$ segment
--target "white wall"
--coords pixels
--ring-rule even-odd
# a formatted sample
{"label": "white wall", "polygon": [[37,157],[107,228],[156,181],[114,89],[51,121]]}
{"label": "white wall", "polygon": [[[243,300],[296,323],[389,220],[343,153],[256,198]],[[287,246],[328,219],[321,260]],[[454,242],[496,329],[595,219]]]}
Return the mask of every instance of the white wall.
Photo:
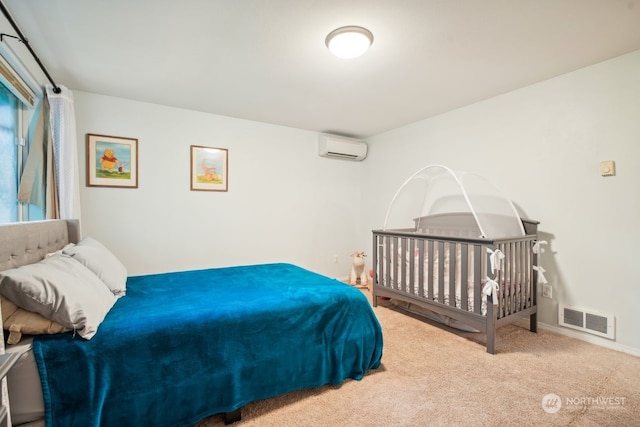
{"label": "white wall", "polygon": [[[549,325],[557,325],[557,303],[614,314],[616,318],[616,342],[581,333],[584,339],[640,354],[640,227],[638,223],[640,206],[640,51],[611,60],[370,138],[370,156],[363,165],[363,226],[359,229],[362,245],[371,241],[369,229],[382,228],[386,209],[395,191],[412,173],[429,164],[444,164],[455,170],[473,171],[486,176],[510,197],[524,216],[540,221],[540,238],[551,242],[540,261],[553,288],[553,300],[539,298],[539,321]],[[604,160],[616,161],[617,176],[604,178],[599,175],[599,163]]]}
{"label": "white wall", "polygon": [[[428,164],[442,163],[455,169],[477,171],[495,182],[514,201],[524,216],[540,220],[541,237],[552,243],[540,259],[555,292],[552,300],[539,298],[540,321],[555,327],[558,302],[616,315],[616,346],[640,355],[639,311],[636,307],[640,298],[639,228],[635,222],[640,206],[640,85],[640,52],[636,52],[370,138],[370,155],[362,164],[317,158],[316,133],[75,91],[81,176],[84,182],[85,133],[95,133],[140,138],[140,184],[139,189],[81,188],[84,233],[102,240],[122,259],[132,275],[257,262],[292,262],[330,276],[345,276],[350,271],[350,253],[357,250],[371,251],[371,229],[381,228],[389,200],[408,175]],[[230,150],[230,189],[228,193],[189,191],[189,145],[223,146]],[[597,164],[609,159],[616,160],[617,177],[600,178]],[[613,342],[583,334],[583,338],[608,346]]]}
{"label": "white wall", "polygon": [[[242,264],[270,262],[290,262],[330,276],[343,277],[349,273],[351,259],[348,255],[355,250],[360,201],[359,163],[321,158],[317,154],[317,134],[312,132],[75,91],[74,95],[77,121],[81,185],[82,231],[106,244],[125,264],[131,275]],[[139,138],[139,187],[135,189],[86,187],[86,133]],[[190,191],[190,144],[229,148],[229,192]],[[334,262],[334,255],[339,255],[339,264]]]}

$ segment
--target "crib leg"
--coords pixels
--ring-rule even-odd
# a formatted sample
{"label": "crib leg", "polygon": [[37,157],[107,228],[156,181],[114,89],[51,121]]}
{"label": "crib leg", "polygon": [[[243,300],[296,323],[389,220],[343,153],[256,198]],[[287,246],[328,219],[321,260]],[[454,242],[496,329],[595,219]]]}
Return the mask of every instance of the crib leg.
{"label": "crib leg", "polygon": [[491,354],[495,354],[495,328],[492,328],[487,330],[486,337],[486,342],[487,352]]}
{"label": "crib leg", "polygon": [[537,333],[537,313],[534,313],[530,315],[530,331],[536,333]]}
{"label": "crib leg", "polygon": [[496,321],[496,315],[494,310],[494,306],[492,302],[492,296],[489,296],[487,300],[487,313],[486,336],[486,344],[487,352],[491,354],[495,354],[495,343]]}

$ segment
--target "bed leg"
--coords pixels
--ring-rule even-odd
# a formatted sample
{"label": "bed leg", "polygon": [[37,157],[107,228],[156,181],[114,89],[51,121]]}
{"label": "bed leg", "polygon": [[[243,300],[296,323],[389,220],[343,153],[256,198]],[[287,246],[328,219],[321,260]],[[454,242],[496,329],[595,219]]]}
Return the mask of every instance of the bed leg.
{"label": "bed leg", "polygon": [[534,313],[530,315],[530,331],[536,333],[537,333],[537,313]]}
{"label": "bed leg", "polygon": [[241,408],[231,412],[225,412],[224,415],[224,424],[227,425],[237,422],[241,420]]}

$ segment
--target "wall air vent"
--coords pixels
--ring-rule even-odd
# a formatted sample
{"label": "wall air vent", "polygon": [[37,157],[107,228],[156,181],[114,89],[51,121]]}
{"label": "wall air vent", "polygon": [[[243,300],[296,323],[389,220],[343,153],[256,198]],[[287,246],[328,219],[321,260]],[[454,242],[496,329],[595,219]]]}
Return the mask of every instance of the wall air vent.
{"label": "wall air vent", "polygon": [[320,156],[325,157],[349,160],[361,161],[367,156],[367,144],[362,141],[355,139],[332,135],[323,134],[319,136],[319,143],[318,148]]}
{"label": "wall air vent", "polygon": [[588,310],[563,305],[559,305],[559,325],[611,339],[615,339],[615,320],[613,315],[607,315]]}

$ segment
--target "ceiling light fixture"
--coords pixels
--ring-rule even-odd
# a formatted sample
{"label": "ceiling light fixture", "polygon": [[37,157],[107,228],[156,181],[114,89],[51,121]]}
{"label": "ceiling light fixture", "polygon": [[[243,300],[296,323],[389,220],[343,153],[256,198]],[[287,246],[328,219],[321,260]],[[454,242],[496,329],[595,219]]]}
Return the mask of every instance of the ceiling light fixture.
{"label": "ceiling light fixture", "polygon": [[336,29],[327,35],[325,43],[331,53],[340,58],[349,59],[360,56],[366,52],[373,42],[373,36],[371,32],[365,28],[357,26],[347,26]]}

